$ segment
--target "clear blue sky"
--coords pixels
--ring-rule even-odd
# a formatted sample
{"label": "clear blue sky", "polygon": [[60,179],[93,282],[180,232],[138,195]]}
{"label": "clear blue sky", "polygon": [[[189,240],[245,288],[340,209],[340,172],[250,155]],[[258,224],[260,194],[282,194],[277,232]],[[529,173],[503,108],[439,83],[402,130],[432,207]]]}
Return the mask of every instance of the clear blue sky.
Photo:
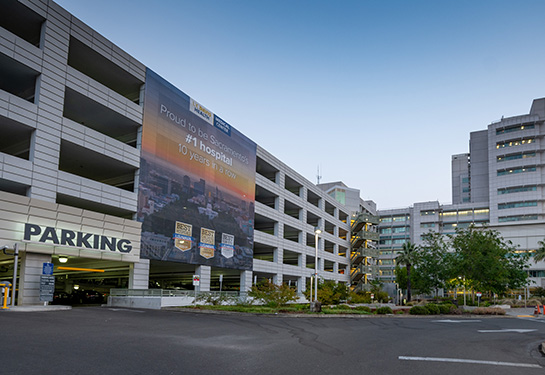
{"label": "clear blue sky", "polygon": [[451,155],[468,152],[469,131],[485,129],[490,122],[506,117],[528,113],[533,99],[545,96],[544,1],[523,0],[515,1],[325,1],[131,0],[58,0],[59,4],[186,93],[210,109],[309,180],[316,182],[317,165],[321,166],[322,182],[341,180],[351,187],[360,189],[362,198],[374,200],[380,209],[408,206],[414,202],[436,200],[451,203],[450,165]]}

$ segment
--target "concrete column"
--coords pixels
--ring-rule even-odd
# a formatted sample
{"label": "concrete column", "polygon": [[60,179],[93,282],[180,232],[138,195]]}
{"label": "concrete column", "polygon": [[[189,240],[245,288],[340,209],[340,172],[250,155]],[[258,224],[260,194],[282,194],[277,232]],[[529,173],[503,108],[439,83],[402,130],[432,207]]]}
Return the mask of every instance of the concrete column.
{"label": "concrete column", "polygon": [[279,273],[273,276],[273,283],[277,285],[281,285],[283,282],[283,274]]}
{"label": "concrete column", "polygon": [[38,305],[44,303],[39,299],[40,277],[42,275],[43,267],[43,263],[47,262],[51,262],[51,255],[47,254],[42,254],[22,252],[20,267],[20,275],[18,289],[19,288],[17,305]]}
{"label": "concrete column", "polygon": [[201,265],[196,267],[195,274],[199,275],[200,277],[200,284],[197,288],[197,291],[201,292],[209,292],[210,290],[211,274],[211,267],[209,266]]}
{"label": "concrete column", "polygon": [[240,276],[240,292],[241,294],[248,293],[250,290],[252,286],[253,280],[253,274],[251,270],[246,270],[248,271],[241,271]]}
{"label": "concrete column", "polygon": [[298,277],[297,284],[297,294],[300,295],[306,290],[306,277],[302,276],[300,277]]}
{"label": "concrete column", "polygon": [[129,271],[129,289],[148,289],[149,285],[149,279],[150,259],[140,259],[139,263],[131,263]]}

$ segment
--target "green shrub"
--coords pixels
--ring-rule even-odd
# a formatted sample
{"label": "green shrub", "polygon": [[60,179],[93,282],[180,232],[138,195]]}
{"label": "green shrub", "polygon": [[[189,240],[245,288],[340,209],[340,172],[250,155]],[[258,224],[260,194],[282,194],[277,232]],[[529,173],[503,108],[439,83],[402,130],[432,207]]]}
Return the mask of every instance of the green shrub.
{"label": "green shrub", "polygon": [[349,297],[349,302],[356,304],[365,303],[369,303],[371,302],[370,295],[367,295],[363,292],[350,292]]}
{"label": "green shrub", "polygon": [[376,314],[382,314],[380,315],[387,314],[393,314],[393,313],[392,309],[388,306],[383,306],[378,308],[377,307]]}
{"label": "green shrub", "polygon": [[409,314],[414,315],[428,315],[428,309],[424,306],[417,305],[410,308],[412,309],[409,310]]}
{"label": "green shrub", "polygon": [[438,305],[430,303],[425,306],[429,313],[429,314],[434,315],[440,314],[440,309]]}
{"label": "green shrub", "polygon": [[439,311],[440,309],[440,314],[449,314],[451,311],[451,307],[455,307],[454,305],[449,303],[450,304],[442,304],[438,305]]}
{"label": "green shrub", "polygon": [[[336,283],[331,280],[325,281],[319,280],[318,290],[317,294],[318,296],[318,300],[324,305],[334,305],[338,304],[341,300],[345,302],[348,298],[348,288],[345,284],[341,283]],[[305,292],[305,296],[309,299],[310,287]]]}
{"label": "green shrub", "polygon": [[297,295],[295,290],[290,288],[287,284],[277,285],[271,282],[267,281],[253,286],[252,287],[248,295],[262,301],[267,306],[272,307],[276,307],[284,305],[291,301],[295,301],[297,299]]}
{"label": "green shrub", "polygon": [[367,306],[357,306],[355,309],[355,310],[360,311],[371,312],[371,308]]}

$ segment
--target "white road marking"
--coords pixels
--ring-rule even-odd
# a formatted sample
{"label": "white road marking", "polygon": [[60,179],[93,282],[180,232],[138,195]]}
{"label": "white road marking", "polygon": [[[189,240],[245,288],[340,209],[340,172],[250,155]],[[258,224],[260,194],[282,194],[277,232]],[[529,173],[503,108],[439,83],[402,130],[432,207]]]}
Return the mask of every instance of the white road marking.
{"label": "white road marking", "polygon": [[452,320],[449,319],[445,320],[435,320],[432,322],[447,323],[466,323],[481,322],[481,320]]}
{"label": "white road marking", "polygon": [[537,331],[537,329],[503,329],[499,330],[478,330],[478,332],[483,333],[499,333],[510,332],[525,333],[530,332]]}
{"label": "white road marking", "polygon": [[505,362],[493,361],[471,360],[466,359],[446,358],[424,357],[419,357],[399,356],[398,359],[401,360],[420,361],[443,362],[461,363],[480,364],[487,365],[508,366],[515,367],[538,368],[542,368],[542,366],[535,364],[519,363]]}

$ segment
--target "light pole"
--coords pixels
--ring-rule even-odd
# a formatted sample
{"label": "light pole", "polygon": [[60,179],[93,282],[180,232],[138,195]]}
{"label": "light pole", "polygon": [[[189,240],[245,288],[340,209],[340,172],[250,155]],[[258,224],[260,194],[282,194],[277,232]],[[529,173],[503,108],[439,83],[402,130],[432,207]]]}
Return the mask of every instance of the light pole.
{"label": "light pole", "polygon": [[314,280],[315,284],[314,293],[314,302],[317,302],[317,298],[318,280],[318,245],[319,235],[321,231],[317,226],[315,229],[315,271]]}

